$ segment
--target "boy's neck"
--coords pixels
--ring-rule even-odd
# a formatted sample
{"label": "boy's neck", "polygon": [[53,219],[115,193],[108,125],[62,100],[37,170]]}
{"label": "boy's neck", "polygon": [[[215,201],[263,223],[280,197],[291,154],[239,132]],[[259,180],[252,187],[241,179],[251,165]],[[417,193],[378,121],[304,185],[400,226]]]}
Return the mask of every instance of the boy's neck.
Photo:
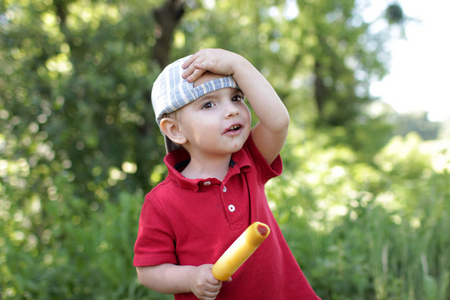
{"label": "boy's neck", "polygon": [[210,178],[216,178],[222,182],[228,172],[230,162],[231,158],[231,154],[227,155],[213,158],[196,157],[191,156],[191,159],[189,163],[186,167],[181,173],[184,177],[189,179]]}

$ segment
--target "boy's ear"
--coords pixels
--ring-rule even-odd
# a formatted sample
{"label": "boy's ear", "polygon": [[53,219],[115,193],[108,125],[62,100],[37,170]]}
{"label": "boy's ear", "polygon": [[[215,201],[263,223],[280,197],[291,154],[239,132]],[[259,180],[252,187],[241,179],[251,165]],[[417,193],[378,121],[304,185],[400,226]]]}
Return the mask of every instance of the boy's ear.
{"label": "boy's ear", "polygon": [[180,130],[178,124],[176,120],[172,118],[163,118],[160,122],[160,127],[164,134],[172,141],[177,144],[181,145],[185,143],[187,139],[186,138]]}

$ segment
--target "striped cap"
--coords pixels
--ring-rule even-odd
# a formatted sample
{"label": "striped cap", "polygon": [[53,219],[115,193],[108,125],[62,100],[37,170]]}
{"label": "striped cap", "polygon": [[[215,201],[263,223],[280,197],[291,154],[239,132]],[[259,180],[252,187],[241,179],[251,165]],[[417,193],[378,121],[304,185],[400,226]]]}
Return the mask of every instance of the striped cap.
{"label": "striped cap", "polygon": [[191,56],[187,56],[176,61],[166,67],[157,78],[153,85],[151,99],[152,97],[152,103],[158,125],[159,125],[164,114],[172,113],[194,101],[200,97],[213,91],[225,88],[239,88],[232,76],[228,76],[215,79],[194,87],[193,83],[189,82],[181,77],[184,70],[182,67],[183,63]]}
{"label": "striped cap", "polygon": [[[176,61],[165,67],[154,83],[151,96],[153,108],[158,126],[160,126],[160,122],[164,115],[174,112],[194,101],[200,97],[213,91],[225,88],[239,88],[236,82],[231,75],[215,79],[194,87],[194,84],[181,77],[184,71],[182,66],[186,60],[191,56],[187,56]],[[166,149],[167,153],[179,147],[166,137]]]}

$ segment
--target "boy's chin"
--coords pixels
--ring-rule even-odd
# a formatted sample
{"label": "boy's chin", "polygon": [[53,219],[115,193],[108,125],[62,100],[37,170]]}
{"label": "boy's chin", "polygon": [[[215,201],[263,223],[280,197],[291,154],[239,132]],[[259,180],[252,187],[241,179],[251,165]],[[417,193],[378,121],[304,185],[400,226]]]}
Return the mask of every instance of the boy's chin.
{"label": "boy's chin", "polygon": [[235,143],[234,146],[232,153],[234,153],[242,149],[250,134],[249,132],[248,134],[244,140],[240,140]]}
{"label": "boy's chin", "polygon": [[242,146],[236,148],[232,151],[232,155],[233,154],[239,151],[243,148],[243,144]]}
{"label": "boy's chin", "polygon": [[244,145],[244,143],[236,143],[232,149],[231,150],[232,153],[235,153],[242,149]]}

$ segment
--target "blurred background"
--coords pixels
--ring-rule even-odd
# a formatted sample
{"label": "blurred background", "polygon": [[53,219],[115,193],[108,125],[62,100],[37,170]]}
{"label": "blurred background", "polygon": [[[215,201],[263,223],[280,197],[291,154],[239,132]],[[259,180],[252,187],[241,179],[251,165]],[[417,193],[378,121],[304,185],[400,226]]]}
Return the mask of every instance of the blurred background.
{"label": "blurred background", "polygon": [[324,299],[450,299],[450,135],[448,79],[448,48],[443,1],[307,0],[121,0],[1,0],[0,8],[0,299],[173,299],[143,288],[137,280],[132,261],[140,209],[146,193],[166,176],[163,139],[155,122],[150,97],[152,84],[163,67],[175,59],[208,47],[221,47],[241,54],[252,62],[274,86],[290,112],[292,126],[283,152],[284,174],[268,183],[267,192],[271,207],[299,264],[318,295]]}

